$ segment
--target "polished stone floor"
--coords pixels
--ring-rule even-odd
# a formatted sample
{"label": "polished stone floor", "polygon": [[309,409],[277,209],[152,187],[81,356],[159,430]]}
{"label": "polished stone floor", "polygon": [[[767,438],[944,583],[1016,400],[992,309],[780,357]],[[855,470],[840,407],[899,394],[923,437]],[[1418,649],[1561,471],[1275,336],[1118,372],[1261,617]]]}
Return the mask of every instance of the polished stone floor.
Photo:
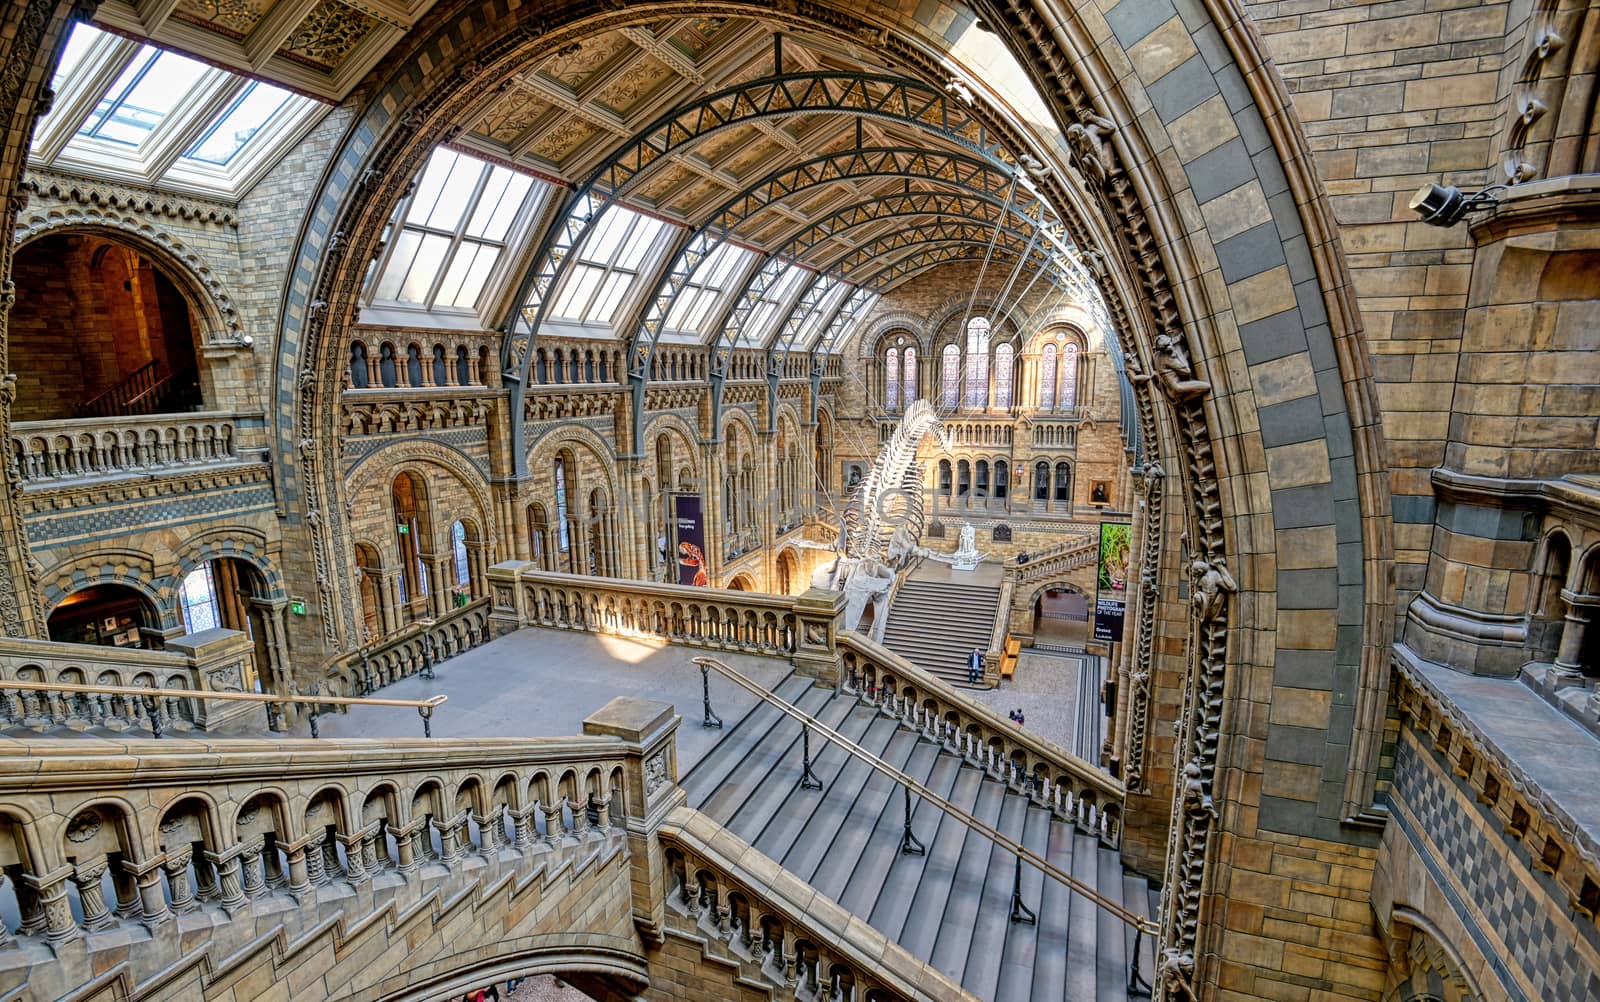
{"label": "polished stone floor", "polygon": [[1085,688],[1092,689],[1098,697],[1099,658],[1075,656],[1046,656],[1023,650],[1013,679],[989,690],[964,690],[965,694],[1003,714],[1020,707],[1024,714],[1026,729],[1068,751],[1080,754],[1076,749],[1081,732],[1091,744],[1098,745],[1098,735],[1084,733],[1088,727],[1079,718],[1097,712],[1098,698],[1085,707],[1082,693]]}
{"label": "polished stone floor", "polygon": [[[523,629],[437,665],[432,682],[413,675],[374,694],[386,698],[419,699],[445,693],[450,699],[433,714],[432,729],[435,737],[567,736],[581,734],[583,719],[617,696],[634,696],[673,704],[683,719],[676,738],[681,772],[685,772],[714,744],[722,732],[702,727],[701,671],[690,661],[700,650],[555,630]],[[422,725],[414,709],[360,706],[345,714],[321,718],[318,730],[323,737],[362,738],[422,737]],[[789,661],[745,655],[718,654],[719,659],[770,688],[792,670]],[[713,710],[732,725],[756,700],[713,674],[711,680]]]}

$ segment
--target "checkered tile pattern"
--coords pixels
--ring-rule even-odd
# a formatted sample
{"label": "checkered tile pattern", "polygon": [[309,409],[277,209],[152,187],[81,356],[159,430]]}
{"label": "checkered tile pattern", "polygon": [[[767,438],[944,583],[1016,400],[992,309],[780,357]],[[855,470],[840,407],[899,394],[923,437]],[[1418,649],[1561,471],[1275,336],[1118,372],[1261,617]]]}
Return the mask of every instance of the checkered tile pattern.
{"label": "checkered tile pattern", "polygon": [[[1515,966],[1537,990],[1532,1002],[1561,1002],[1600,999],[1600,971],[1589,963],[1571,936],[1571,925],[1558,919],[1567,913],[1566,895],[1548,876],[1531,870],[1527,851],[1494,834],[1500,825],[1434,762],[1427,761],[1411,742],[1402,739],[1397,750],[1393,796],[1415,816],[1419,833],[1402,826],[1425,860],[1433,857],[1447,872],[1436,875],[1469,930],[1487,926],[1507,947],[1495,966]],[[1600,950],[1600,938],[1591,922],[1576,918],[1592,950]],[[1499,952],[1480,939],[1485,955],[1495,958]],[[1541,890],[1531,891],[1524,876],[1531,876]],[[1513,988],[1509,978],[1502,978],[1506,988]]]}

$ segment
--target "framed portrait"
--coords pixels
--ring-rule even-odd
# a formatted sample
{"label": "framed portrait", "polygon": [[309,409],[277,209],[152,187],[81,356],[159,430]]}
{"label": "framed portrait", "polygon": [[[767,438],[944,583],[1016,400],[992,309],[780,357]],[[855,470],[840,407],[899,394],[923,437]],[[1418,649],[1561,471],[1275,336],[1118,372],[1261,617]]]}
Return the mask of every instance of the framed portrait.
{"label": "framed portrait", "polygon": [[1111,501],[1111,485],[1109,481],[1103,480],[1092,480],[1090,490],[1090,503],[1096,505],[1109,505]]}
{"label": "framed portrait", "polygon": [[104,618],[101,623],[101,629],[105,631],[115,631],[119,625],[116,617],[113,616]]}

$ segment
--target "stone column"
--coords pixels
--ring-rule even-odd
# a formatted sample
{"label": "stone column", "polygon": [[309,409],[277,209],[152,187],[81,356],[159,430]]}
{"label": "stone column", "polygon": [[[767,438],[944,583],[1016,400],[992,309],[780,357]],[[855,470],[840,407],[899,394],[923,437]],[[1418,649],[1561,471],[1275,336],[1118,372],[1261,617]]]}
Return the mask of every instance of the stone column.
{"label": "stone column", "polygon": [[413,835],[421,822],[414,822],[410,825],[401,827],[389,826],[388,831],[396,840],[396,867],[403,876],[413,873],[418,865],[414,850]]}
{"label": "stone column", "polygon": [[[330,878],[326,871],[321,843],[328,837],[325,832],[311,836],[303,850],[308,889],[328,883]],[[291,857],[291,868],[295,862]]]}
{"label": "stone column", "polygon": [[1561,676],[1571,679],[1584,678],[1583,666],[1581,662],[1586,631],[1596,608],[1600,606],[1600,595],[1579,594],[1564,588],[1559,594],[1567,608],[1555,668]]}
{"label": "stone column", "polygon": [[314,892],[314,887],[310,872],[308,845],[305,839],[285,847],[289,866],[288,881],[288,891],[299,901]]}
{"label": "stone column", "polygon": [[173,915],[168,908],[162,886],[162,873],[170,854],[166,854],[156,859],[140,863],[125,860],[121,861],[121,869],[137,883],[138,896],[142,909],[142,922],[150,930],[171,919]]}
{"label": "stone column", "polygon": [[188,872],[188,868],[193,858],[193,848],[185,847],[180,849],[166,853],[162,868],[167,876],[171,900],[171,911],[176,914],[183,914],[196,910],[199,906]]}
{"label": "stone column", "polygon": [[380,609],[381,625],[385,634],[393,633],[401,627],[403,620],[401,609],[400,590],[401,570],[394,569],[383,572],[379,579]]}
{"label": "stone column", "polygon": [[[353,886],[365,883],[369,875],[364,864],[363,839],[369,836],[369,832],[364,829],[348,836],[336,833],[335,838],[345,846],[345,877]],[[335,847],[334,855],[337,860],[337,851]],[[328,840],[332,846],[333,840]]]}
{"label": "stone column", "polygon": [[264,837],[258,836],[242,846],[238,858],[242,876],[243,892],[250,899],[258,898],[264,895],[267,889],[263,873],[261,859],[264,846]]}
{"label": "stone column", "polygon": [[266,886],[271,889],[276,889],[285,887],[288,881],[288,876],[285,872],[279,854],[279,846],[275,835],[269,834],[264,837],[262,856],[264,862]]}
{"label": "stone column", "polygon": [[530,807],[519,810],[510,810],[515,828],[515,837],[514,848],[520,853],[527,853],[533,845],[535,836],[533,816],[536,807]]}
{"label": "stone column", "polygon": [[330,883],[341,875],[341,869],[338,855],[336,839],[339,837],[337,831],[327,833],[320,841],[323,865],[324,883]]}
{"label": "stone column", "polygon": [[107,859],[103,855],[99,859],[83,864],[75,865],[72,880],[78,888],[84,928],[91,931],[96,931],[114,927],[117,923],[106,903],[102,883],[108,864]]}
{"label": "stone column", "polygon": [[246,903],[248,899],[245,895],[241,878],[241,867],[238,848],[225,854],[221,854],[205,851],[202,856],[216,868],[219,879],[221,905],[230,911]]}
{"label": "stone column", "polygon": [[271,682],[267,687],[281,693],[290,693],[290,665],[286,626],[283,619],[287,611],[287,599],[265,599],[253,598],[250,603],[261,612],[260,618],[266,632],[266,647],[270,661],[268,665],[259,666],[259,673]]}
{"label": "stone column", "polygon": [[539,805],[544,813],[546,831],[542,839],[547,846],[554,848],[559,844],[559,839],[564,828],[559,801],[553,801]]}
{"label": "stone column", "polygon": [[463,810],[462,814],[453,819],[443,822],[434,819],[431,823],[440,836],[440,861],[447,867],[453,868],[460,858],[459,839],[460,826],[465,820],[466,812]]}
{"label": "stone column", "polygon": [[[39,910],[42,914],[44,935],[51,944],[57,945],[79,938],[81,932],[73,919],[66,889],[66,881],[73,872],[71,865],[65,865],[41,877],[22,873],[22,881],[30,890]],[[24,927],[33,924],[25,919]],[[101,899],[102,910],[105,905]]]}
{"label": "stone column", "polygon": [[503,806],[497,806],[486,815],[473,814],[472,818],[479,826],[481,843],[480,854],[486,857],[493,857],[498,849],[501,834]]}
{"label": "stone column", "polygon": [[[142,913],[141,901],[137,882],[133,875],[123,866],[119,865],[112,870],[116,899],[115,914],[121,919],[135,920],[141,917]],[[3,883],[3,873],[0,873],[0,883]]]}

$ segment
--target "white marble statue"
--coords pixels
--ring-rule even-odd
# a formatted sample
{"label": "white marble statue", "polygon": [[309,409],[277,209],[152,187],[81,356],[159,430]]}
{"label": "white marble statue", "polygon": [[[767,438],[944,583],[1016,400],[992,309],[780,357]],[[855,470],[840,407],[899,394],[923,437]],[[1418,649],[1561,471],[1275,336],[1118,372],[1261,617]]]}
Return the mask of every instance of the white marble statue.
{"label": "white marble statue", "polygon": [[963,523],[959,536],[959,546],[950,559],[952,569],[960,571],[974,571],[984,555],[977,550],[975,543],[976,532],[971,522]]}

